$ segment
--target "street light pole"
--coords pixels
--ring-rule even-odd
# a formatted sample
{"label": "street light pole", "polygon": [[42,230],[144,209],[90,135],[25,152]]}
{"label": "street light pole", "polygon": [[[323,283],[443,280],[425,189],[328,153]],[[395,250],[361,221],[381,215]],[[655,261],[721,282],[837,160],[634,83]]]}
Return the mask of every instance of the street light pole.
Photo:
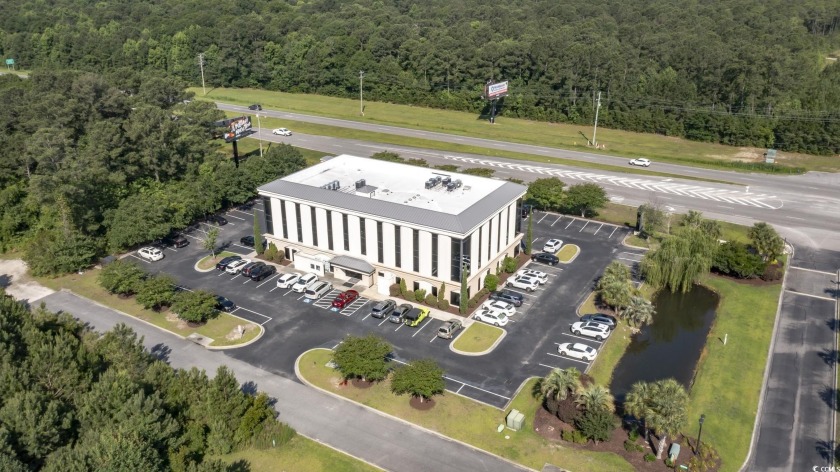
{"label": "street light pole", "polygon": [[592,145],[597,148],[597,142],[596,138],[597,130],[598,116],[601,104],[601,93],[599,90],[598,94],[594,124],[592,141]]}
{"label": "street light pole", "polygon": [[263,157],[263,145],[262,141],[261,130],[262,130],[260,117],[259,113],[255,113],[258,121],[258,133],[260,152],[260,157]]}
{"label": "street light pole", "polygon": [[705,418],[705,414],[701,414],[699,421],[698,443],[697,444],[697,454],[699,455],[701,447],[701,442],[702,428]]}
{"label": "street light pole", "polygon": [[364,116],[363,95],[363,82],[364,72],[360,70],[359,74],[360,82],[360,116]]}

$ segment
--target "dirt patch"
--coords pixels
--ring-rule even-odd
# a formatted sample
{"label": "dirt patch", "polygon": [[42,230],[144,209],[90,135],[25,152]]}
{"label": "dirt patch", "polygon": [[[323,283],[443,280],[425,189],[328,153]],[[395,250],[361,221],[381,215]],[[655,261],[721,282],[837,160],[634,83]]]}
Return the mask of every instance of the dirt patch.
{"label": "dirt patch", "polygon": [[412,396],[409,402],[410,405],[413,409],[421,411],[427,411],[431,409],[435,406],[435,401],[432,399],[428,399],[424,400],[420,397]]}
{"label": "dirt patch", "polygon": [[166,313],[166,320],[176,325],[177,329],[188,329],[188,323],[178,317],[176,313],[170,311]]}
{"label": "dirt patch", "polygon": [[367,389],[373,386],[373,382],[366,380],[356,378],[358,379],[352,379],[351,384],[355,387],[361,389]]}
{"label": "dirt patch", "polygon": [[30,303],[53,293],[53,290],[43,286],[33,280],[27,273],[28,269],[27,265],[22,260],[16,259],[0,260],[0,285],[5,289],[6,293],[18,300],[26,301]]}
{"label": "dirt patch", "polygon": [[252,324],[248,324],[246,325],[239,325],[235,328],[230,331],[224,338],[230,341],[233,341],[241,339],[247,333],[257,328]]}

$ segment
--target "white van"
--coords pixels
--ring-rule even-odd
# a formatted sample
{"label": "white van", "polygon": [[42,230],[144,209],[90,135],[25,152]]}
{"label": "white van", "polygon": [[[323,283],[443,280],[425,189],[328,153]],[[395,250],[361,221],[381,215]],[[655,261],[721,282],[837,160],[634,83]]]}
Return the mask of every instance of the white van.
{"label": "white van", "polygon": [[332,283],[322,280],[315,283],[308,287],[305,292],[305,298],[310,299],[318,299],[320,298],[332,290]]}

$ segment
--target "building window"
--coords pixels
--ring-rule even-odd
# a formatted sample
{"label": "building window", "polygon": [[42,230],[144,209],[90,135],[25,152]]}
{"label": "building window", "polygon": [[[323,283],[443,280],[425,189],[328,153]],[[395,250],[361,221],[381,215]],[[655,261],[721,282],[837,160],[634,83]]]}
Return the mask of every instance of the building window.
{"label": "building window", "polygon": [[419,272],[419,261],[420,257],[419,256],[420,252],[419,243],[419,231],[413,228],[413,272]]}
{"label": "building window", "polygon": [[378,257],[377,259],[379,263],[384,263],[383,239],[383,225],[381,221],[377,221],[377,243]]}
{"label": "building window", "polygon": [[295,203],[296,224],[297,230],[297,236],[298,242],[303,242],[302,229],[302,224],[300,207],[300,203]]}
{"label": "building window", "polygon": [[435,232],[431,235],[432,239],[432,247],[431,251],[432,263],[432,276],[437,276],[438,272],[438,236]]}
{"label": "building window", "polygon": [[462,240],[451,238],[451,253],[452,259],[450,273],[451,274],[450,279],[456,282],[460,282],[461,273],[462,247]]}
{"label": "building window", "polygon": [[402,267],[401,264],[401,227],[396,225],[394,230],[395,238],[395,267]]}
{"label": "building window", "polygon": [[471,234],[463,240],[462,253],[462,264],[467,271],[467,276],[471,275],[470,274],[472,264],[471,263]]}
{"label": "building window", "polygon": [[500,213],[499,216],[499,221],[497,224],[497,241],[496,254],[500,251],[502,243],[501,232],[501,228],[504,223],[502,217],[502,213]]}
{"label": "building window", "polygon": [[346,214],[342,214],[343,231],[344,237],[344,249],[345,251],[349,251],[349,240],[348,219],[348,215]]}
{"label": "building window", "polygon": [[318,237],[316,221],[316,211],[315,207],[310,207],[311,213],[311,223],[313,238],[313,245],[317,247],[318,245]]}
{"label": "building window", "polygon": [[438,287],[437,287],[433,285],[431,288],[431,294],[435,297],[437,297],[438,293]]}
{"label": "building window", "polygon": [[452,306],[456,306],[456,307],[460,305],[460,292],[458,291],[454,291],[454,290],[450,292],[450,303]]}
{"label": "building window", "polygon": [[361,248],[361,254],[366,256],[366,221],[364,218],[359,218],[360,226]]}
{"label": "building window", "polygon": [[[480,228],[479,226],[478,243],[479,247],[478,254],[477,267],[481,267],[483,258],[483,247],[482,249],[481,244],[483,233],[483,226],[481,226]],[[470,254],[469,250],[466,254]]]}
{"label": "building window", "polygon": [[281,218],[282,230],[282,236],[284,239],[288,239],[288,232],[287,223],[286,208],[285,201],[281,200],[280,201]]}
{"label": "building window", "polygon": [[516,203],[516,220],[515,229],[516,233],[521,233],[523,220],[522,216],[522,199],[518,199]]}
{"label": "building window", "polygon": [[420,289],[420,286],[419,281],[414,281],[413,284],[413,289],[415,292]]}
{"label": "building window", "polygon": [[331,210],[326,210],[327,214],[327,223],[328,249],[333,251],[334,247],[333,236],[332,213]]}
{"label": "building window", "polygon": [[271,205],[271,201],[269,197],[262,197],[265,219],[265,232],[273,235],[274,228],[273,225],[273,218]]}
{"label": "building window", "polygon": [[488,230],[486,247],[487,253],[485,260],[489,262],[492,252],[492,242],[493,222],[492,218],[489,223]]}

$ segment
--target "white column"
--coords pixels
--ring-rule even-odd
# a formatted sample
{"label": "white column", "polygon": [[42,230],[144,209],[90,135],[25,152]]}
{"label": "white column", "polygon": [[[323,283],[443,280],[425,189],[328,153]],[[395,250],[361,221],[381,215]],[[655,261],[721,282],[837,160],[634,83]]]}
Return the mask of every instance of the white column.
{"label": "white column", "polygon": [[394,225],[389,223],[383,223],[383,257],[384,265],[392,267],[396,267],[395,260],[395,236]]}
{"label": "white column", "polygon": [[367,257],[369,261],[377,261],[378,254],[377,237],[377,226],[376,221],[369,218],[365,218],[366,236],[366,245]]}
{"label": "white column", "polygon": [[413,272],[413,228],[402,226],[400,231],[401,243],[401,265],[404,270]]}
{"label": "white column", "polygon": [[[446,281],[447,285],[453,284],[450,280],[452,259],[451,250],[451,238],[448,236],[438,235],[438,278]],[[448,293],[446,298],[448,301]]]}
{"label": "white column", "polygon": [[314,242],[312,228],[311,208],[313,208],[308,205],[300,204],[301,218],[301,224],[303,236],[303,244],[314,246]]}
{"label": "white column", "polygon": [[361,256],[361,246],[360,223],[359,217],[352,215],[348,215],[348,232],[350,253],[354,256]]}
{"label": "white column", "polygon": [[326,249],[328,248],[328,236],[327,217],[327,213],[325,209],[321,208],[316,208],[316,225],[318,241],[318,247]]}
{"label": "white column", "polygon": [[298,239],[296,219],[296,211],[295,213],[296,206],[294,202],[287,201],[285,202],[286,208],[287,227],[288,233],[288,240],[292,242],[297,243]]}
{"label": "white column", "polygon": [[[425,276],[432,276],[432,236],[430,232],[424,231],[419,231],[419,238],[420,251],[419,256],[419,273]],[[438,252],[440,252],[440,248],[438,246]],[[441,271],[439,267],[437,271]]]}
{"label": "white column", "polygon": [[490,236],[490,259],[495,258],[498,253],[499,243],[499,229],[501,222],[500,214],[495,214],[492,219],[492,230]]}

